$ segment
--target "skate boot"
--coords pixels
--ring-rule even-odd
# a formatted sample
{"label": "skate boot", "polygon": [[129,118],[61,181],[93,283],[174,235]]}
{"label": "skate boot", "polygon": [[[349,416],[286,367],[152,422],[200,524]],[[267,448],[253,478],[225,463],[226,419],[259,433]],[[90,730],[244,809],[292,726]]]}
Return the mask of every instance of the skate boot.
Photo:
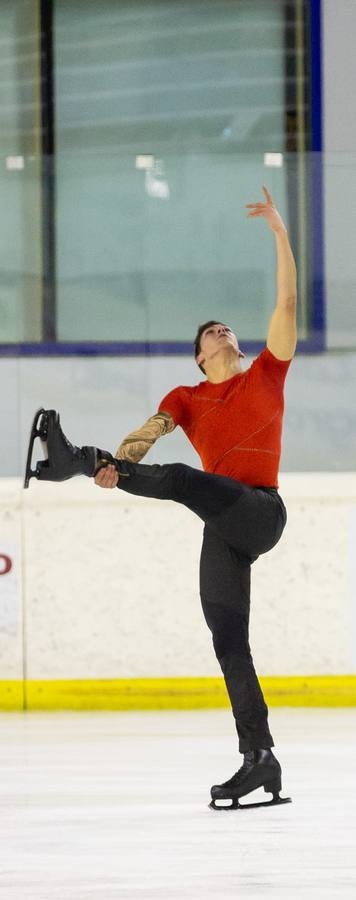
{"label": "skate boot", "polygon": [[[220,785],[214,785],[211,789],[212,802],[209,804],[210,808],[218,810],[225,809],[251,808],[255,807],[276,805],[282,803],[291,802],[291,798],[282,798],[278,795],[281,788],[281,767],[278,761],[270,749],[256,749],[244,753],[244,763],[237,773],[233,775],[231,779]],[[265,792],[272,792],[273,800],[248,804],[240,804],[238,799],[263,786]],[[217,801],[228,801],[233,801],[228,805],[217,805]]]}
{"label": "skate boot", "polygon": [[[80,448],[71,444],[64,434],[60,426],[59,414],[54,410],[46,410],[42,408],[36,414],[32,425],[26,464],[26,470],[24,484],[24,488],[28,488],[31,477],[47,481],[60,482],[81,474],[93,477],[102,466],[118,463],[110,453],[94,447],[84,446]],[[31,468],[32,453],[34,442],[37,437],[40,438],[45,457],[42,461],[37,462],[35,469]]]}

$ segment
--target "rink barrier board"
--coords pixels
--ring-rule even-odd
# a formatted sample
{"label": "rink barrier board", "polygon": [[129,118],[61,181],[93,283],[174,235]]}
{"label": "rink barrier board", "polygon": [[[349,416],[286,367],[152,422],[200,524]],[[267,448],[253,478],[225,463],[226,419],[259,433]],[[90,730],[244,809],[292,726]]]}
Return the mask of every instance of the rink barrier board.
{"label": "rink barrier board", "polygon": [[[173,677],[169,678],[153,678],[53,680],[0,681],[0,710],[18,710],[118,710],[178,710],[231,708],[223,679],[219,677]],[[299,707],[347,707],[356,706],[356,675],[310,675],[304,676],[261,676],[259,680],[267,703],[271,707],[276,706]]]}

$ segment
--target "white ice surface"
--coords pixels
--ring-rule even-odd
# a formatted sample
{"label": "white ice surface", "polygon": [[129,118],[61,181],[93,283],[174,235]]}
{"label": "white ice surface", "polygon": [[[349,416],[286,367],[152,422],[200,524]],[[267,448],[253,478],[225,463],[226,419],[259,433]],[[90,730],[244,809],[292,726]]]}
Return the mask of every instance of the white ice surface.
{"label": "white ice surface", "polygon": [[[337,900],[356,897],[356,710],[272,709],[270,723],[283,773],[283,796],[291,795],[293,802],[284,806],[232,812],[214,812],[208,808],[210,785],[228,778],[243,761],[238,753],[232,717],[228,711],[139,713],[0,713],[0,803],[0,900],[159,900],[283,900]],[[263,791],[251,795],[249,800],[270,799]]]}

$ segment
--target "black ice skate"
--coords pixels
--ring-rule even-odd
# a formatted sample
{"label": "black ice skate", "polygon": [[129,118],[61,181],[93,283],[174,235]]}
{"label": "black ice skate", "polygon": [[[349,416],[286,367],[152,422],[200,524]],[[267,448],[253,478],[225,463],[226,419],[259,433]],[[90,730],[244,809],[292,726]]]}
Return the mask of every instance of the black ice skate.
{"label": "black ice skate", "polygon": [[[108,451],[102,451],[97,448],[85,446],[80,448],[73,445],[68,441],[61,428],[59,414],[54,410],[46,410],[42,408],[36,413],[32,426],[27,457],[24,488],[28,488],[31,477],[47,481],[60,482],[81,474],[94,477],[99,468],[109,464],[117,462]],[[31,469],[33,445],[38,436],[41,441],[45,459],[37,462],[35,468]]]}
{"label": "black ice skate", "polygon": [[[283,803],[291,802],[291,798],[281,798],[279,794],[281,787],[281,767],[271,750],[267,749],[250,750],[244,754],[244,763],[237,773],[228,781],[220,785],[214,785],[211,789],[212,800],[209,807],[216,810],[226,809],[230,810],[251,808],[265,806],[271,806]],[[260,787],[264,787],[264,791],[273,795],[272,800],[253,803],[240,804],[239,799]],[[229,805],[217,805],[217,801],[224,801],[231,800]]]}

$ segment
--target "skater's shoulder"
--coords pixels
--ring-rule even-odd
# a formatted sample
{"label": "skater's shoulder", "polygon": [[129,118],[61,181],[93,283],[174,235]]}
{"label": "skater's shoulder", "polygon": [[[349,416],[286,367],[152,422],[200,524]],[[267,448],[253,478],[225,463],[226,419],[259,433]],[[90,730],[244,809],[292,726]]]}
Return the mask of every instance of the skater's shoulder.
{"label": "skater's shoulder", "polygon": [[170,412],[174,411],[176,415],[180,411],[185,410],[188,406],[192,393],[193,388],[191,386],[183,385],[178,385],[170,390],[161,401],[159,405],[159,411],[164,410]]}
{"label": "skater's shoulder", "polygon": [[182,395],[186,393],[189,393],[192,389],[192,387],[188,385],[178,385],[174,387],[165,395],[168,396],[175,396]]}
{"label": "skater's shoulder", "polygon": [[171,391],[172,398],[179,399],[182,403],[190,405],[192,401],[204,395],[206,388],[209,384],[208,380],[203,381],[195,384],[190,385],[182,384],[184,385],[179,385]]}
{"label": "skater's shoulder", "polygon": [[188,396],[189,395],[195,390],[196,386],[188,385],[179,385],[172,389],[170,393],[173,394],[184,396]]}
{"label": "skater's shoulder", "polygon": [[288,368],[292,362],[294,357],[287,359],[282,359],[276,356],[270,349],[266,344],[258,355],[254,359],[250,368],[251,369],[257,365],[274,367],[272,366],[279,366],[282,368]]}
{"label": "skater's shoulder", "polygon": [[251,384],[269,383],[283,387],[285,379],[292,361],[292,359],[284,360],[280,359],[273,354],[266,345],[259,354],[253,361],[248,371]]}

